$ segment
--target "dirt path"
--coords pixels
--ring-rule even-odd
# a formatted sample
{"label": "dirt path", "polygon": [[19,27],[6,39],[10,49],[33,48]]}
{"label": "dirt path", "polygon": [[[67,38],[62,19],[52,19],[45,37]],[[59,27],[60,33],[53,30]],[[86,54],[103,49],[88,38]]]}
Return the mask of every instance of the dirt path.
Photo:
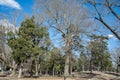
{"label": "dirt path", "polygon": [[120,79],[118,79],[118,77],[114,75],[110,74],[107,74],[103,72],[96,72],[98,71],[95,72],[94,70],[93,75],[92,74],[90,78],[89,76],[90,79],[89,80],[120,80]]}

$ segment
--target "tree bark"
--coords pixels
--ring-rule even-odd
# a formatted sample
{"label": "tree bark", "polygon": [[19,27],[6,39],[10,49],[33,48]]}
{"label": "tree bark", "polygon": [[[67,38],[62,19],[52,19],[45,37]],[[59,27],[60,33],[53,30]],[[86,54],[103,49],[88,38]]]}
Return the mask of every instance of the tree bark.
{"label": "tree bark", "polygon": [[52,71],[54,77],[55,74],[55,70],[53,65],[53,70]]}
{"label": "tree bark", "polygon": [[86,71],[85,70],[84,67],[84,63],[82,66],[82,72]]}
{"label": "tree bark", "polygon": [[33,60],[31,65],[30,72],[30,77],[34,76],[33,75],[33,70],[34,66],[33,65],[35,64]]}
{"label": "tree bark", "polygon": [[35,75],[38,76],[38,65],[36,60],[35,63]]}
{"label": "tree bark", "polygon": [[101,59],[101,63],[100,67],[101,66],[100,70],[102,73],[103,69],[102,61]]}
{"label": "tree bark", "polygon": [[118,64],[117,65],[116,74],[118,77],[119,68]]}
{"label": "tree bark", "polygon": [[21,78],[22,74],[22,66],[20,65],[19,73],[18,78]]}
{"label": "tree bark", "polygon": [[41,64],[38,65],[39,75],[42,76],[41,65]]}
{"label": "tree bark", "polygon": [[72,65],[70,65],[70,73],[69,73],[71,76],[72,72]]}
{"label": "tree bark", "polygon": [[90,65],[89,70],[92,75],[92,58],[90,61]]}
{"label": "tree bark", "polygon": [[13,68],[10,76],[15,76],[15,71],[17,67],[17,65],[13,59],[13,62],[12,67],[13,65],[12,69]]}
{"label": "tree bark", "polygon": [[69,56],[69,75],[73,74],[72,73],[72,53],[70,53]]}
{"label": "tree bark", "polygon": [[4,69],[2,64],[1,71],[3,75],[4,73]]}
{"label": "tree bark", "polygon": [[64,71],[64,78],[65,76],[64,80],[65,80],[68,75],[69,77],[69,61],[70,63],[69,59],[70,61],[69,57],[69,53],[66,53],[65,58],[66,56],[65,60],[65,64]]}

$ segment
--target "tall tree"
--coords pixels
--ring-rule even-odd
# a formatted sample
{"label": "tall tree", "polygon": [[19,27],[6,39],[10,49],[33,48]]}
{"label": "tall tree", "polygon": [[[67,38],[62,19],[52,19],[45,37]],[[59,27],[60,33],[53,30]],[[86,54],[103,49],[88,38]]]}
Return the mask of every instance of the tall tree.
{"label": "tall tree", "polygon": [[18,69],[20,69],[19,72],[19,76],[17,77],[21,77],[22,71],[22,66],[23,68],[22,64],[23,65],[22,63],[30,56],[30,52],[32,55],[31,51],[32,53],[32,49],[33,43],[31,41],[27,41],[25,38],[21,37],[17,38],[9,40],[9,43],[8,43],[11,48],[12,48],[13,52],[13,58],[17,64],[20,68]]}
{"label": "tall tree", "polygon": [[[106,53],[107,55],[106,51],[107,53],[107,44],[106,40],[107,42],[107,37],[101,36],[92,35],[91,37],[94,39],[90,41],[89,46],[88,44],[91,54],[90,67],[91,74],[92,72],[93,65],[99,68],[100,67],[101,72],[103,69],[103,68],[104,64],[103,66],[104,61],[102,60],[106,59],[107,61],[106,57],[107,57]],[[110,56],[109,55],[109,57],[110,57]]]}
{"label": "tall tree", "polygon": [[79,62],[79,66],[82,68],[80,68],[84,73],[86,65],[88,64],[88,60],[86,55],[83,51],[82,53],[81,51],[80,56],[78,60]]}
{"label": "tall tree", "polygon": [[[7,43],[8,37],[7,33],[8,34],[10,32],[17,33],[18,29],[17,28],[18,24],[17,26],[17,21],[19,16],[18,12],[19,13],[18,9],[17,11],[13,10],[12,11],[10,10],[7,14],[5,13],[0,13],[1,17],[1,25],[3,25],[5,29],[5,51],[3,56],[7,58],[5,58],[6,64],[6,65],[10,67],[11,69],[14,69],[16,65],[14,59],[10,56],[12,56],[11,52],[12,52],[10,47],[9,47]],[[15,70],[13,70],[11,76],[15,74],[14,71]]]}
{"label": "tall tree", "polygon": [[[34,17],[33,17],[29,19],[26,19],[26,20],[22,22],[21,27],[20,26],[18,34],[14,36],[15,37],[10,36],[8,44],[10,45],[13,51],[13,57],[20,67],[20,70],[21,70],[22,66],[22,62],[23,64],[26,59],[31,59],[33,63],[34,61],[35,63],[35,67],[36,65],[35,70],[37,76],[38,74],[38,64],[37,66],[38,60],[40,55],[39,54],[43,53],[42,48],[40,48],[41,46],[39,45],[41,40],[42,40],[43,37],[48,37],[47,27],[46,29],[46,27],[42,27],[36,26],[36,24],[34,20]],[[20,74],[23,72],[20,71]],[[19,75],[19,76],[20,77],[21,75]],[[32,77],[32,74],[31,75]]]}
{"label": "tall tree", "polygon": [[[35,0],[34,9],[36,13],[39,10],[43,11],[42,12],[41,14],[41,11],[39,15],[42,14],[46,15],[46,19],[45,19],[47,23],[48,26],[52,28],[58,32],[58,34],[60,34],[63,40],[64,45],[65,59],[64,75],[66,78],[69,74],[69,68],[70,68],[69,66],[71,49],[72,41],[73,37],[77,36],[78,34],[83,32],[84,33],[86,28],[88,28],[89,24],[88,20],[88,16],[86,8],[83,7],[81,3],[80,5],[76,0],[73,1],[69,0],[50,0],[52,1],[47,0],[43,1],[44,0]],[[35,17],[37,17],[36,15]]]}
{"label": "tall tree", "polygon": [[62,68],[64,64],[64,60],[63,56],[59,50],[58,48],[53,48],[50,53],[50,61],[49,62],[51,63],[52,73],[54,77],[55,73],[57,73],[57,75],[61,75],[61,73],[63,70],[62,69],[64,68]]}

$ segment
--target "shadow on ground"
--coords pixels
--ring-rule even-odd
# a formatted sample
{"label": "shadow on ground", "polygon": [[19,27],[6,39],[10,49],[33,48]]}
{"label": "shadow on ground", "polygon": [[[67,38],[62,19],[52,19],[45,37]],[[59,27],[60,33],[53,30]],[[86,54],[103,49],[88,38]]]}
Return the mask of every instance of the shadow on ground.
{"label": "shadow on ground", "polygon": [[90,79],[99,75],[101,74],[88,73],[81,73],[79,77],[84,78]]}

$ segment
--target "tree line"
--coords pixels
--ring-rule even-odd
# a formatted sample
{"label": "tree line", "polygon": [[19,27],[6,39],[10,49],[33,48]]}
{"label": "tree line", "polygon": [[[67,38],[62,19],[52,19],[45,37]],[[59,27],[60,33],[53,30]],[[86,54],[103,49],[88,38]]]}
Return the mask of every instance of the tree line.
{"label": "tree line", "polygon": [[[3,57],[0,58],[3,66],[4,66],[2,70],[6,70],[7,68],[11,69],[11,76],[15,75],[18,71],[18,76],[19,78],[24,75],[25,76],[39,76],[44,74],[51,75],[64,76],[65,78],[72,74],[74,72],[86,71],[90,71],[91,74],[93,70],[102,71],[114,71],[116,70],[113,64],[112,56],[108,49],[108,37],[103,35],[97,35],[99,34],[94,32],[94,27],[96,23],[93,19],[92,21],[90,18],[91,16],[88,9],[93,8],[95,9],[92,11],[97,13],[97,16],[93,15],[94,18],[99,21],[109,30],[119,39],[119,31],[118,27],[113,27],[112,27],[108,25],[110,23],[105,22],[103,16],[104,10],[103,13],[99,12],[98,8],[96,7],[109,7],[105,9],[110,10],[110,11],[113,15],[119,19],[119,15],[117,15],[114,11],[112,7],[113,6],[118,7],[118,4],[116,3],[111,2],[108,0],[103,1],[91,0],[78,1],[76,0],[73,1],[69,0],[45,0],[47,1],[39,0],[35,0],[33,8],[33,13],[34,11],[33,17],[24,19],[19,28],[19,29],[14,32],[10,31],[6,33],[5,34],[4,28],[1,28],[0,34],[0,50],[2,54]],[[54,46],[52,41],[50,38],[50,34],[49,30],[53,30],[56,35],[60,35],[61,36],[57,37],[60,41],[61,46],[60,47],[56,47]],[[12,51],[10,56],[6,56],[5,51],[2,51],[4,47],[2,47],[1,46],[5,46],[3,45],[6,44],[10,47]],[[89,5],[94,7],[91,7],[87,8],[83,6],[89,6]],[[114,62],[118,64],[118,57],[116,61]],[[9,64],[9,58],[11,62]],[[116,24],[112,24],[114,25],[116,26]],[[118,67],[117,70],[118,72]]]}

